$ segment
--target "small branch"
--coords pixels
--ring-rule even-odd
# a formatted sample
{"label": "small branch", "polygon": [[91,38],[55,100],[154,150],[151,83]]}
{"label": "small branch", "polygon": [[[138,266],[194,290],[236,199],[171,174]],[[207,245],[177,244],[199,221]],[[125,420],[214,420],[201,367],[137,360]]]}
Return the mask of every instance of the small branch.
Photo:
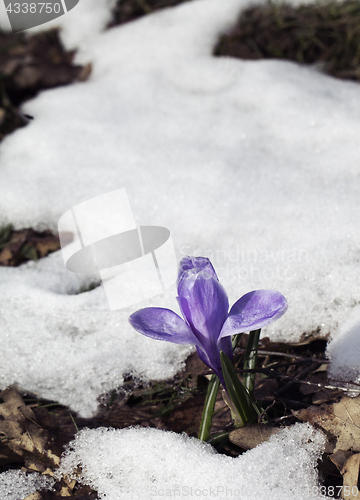
{"label": "small branch", "polygon": [[[268,356],[268,355],[281,357],[285,357],[298,360],[300,361],[309,362],[309,361],[314,362],[318,362],[322,364],[327,364],[330,362],[328,359],[324,359],[320,358],[319,359],[311,358],[304,357],[293,354],[278,352],[270,351],[259,349],[258,352],[258,356]],[[237,352],[241,353],[245,353],[247,349],[237,348]]]}

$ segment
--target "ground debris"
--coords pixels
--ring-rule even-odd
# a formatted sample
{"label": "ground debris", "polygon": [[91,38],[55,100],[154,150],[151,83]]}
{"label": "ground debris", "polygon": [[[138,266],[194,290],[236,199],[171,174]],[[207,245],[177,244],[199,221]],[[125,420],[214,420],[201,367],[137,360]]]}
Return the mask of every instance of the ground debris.
{"label": "ground debris", "polygon": [[[61,412],[57,417],[42,406],[26,404],[15,387],[0,391],[0,429],[2,464],[4,469],[17,467],[28,473],[34,472],[53,477],[60,463],[60,457],[65,445],[73,439],[77,430],[71,416],[67,415],[65,420]],[[64,477],[59,481],[55,482],[54,491],[43,491],[35,492],[28,496],[25,500],[51,500],[57,498],[71,498],[93,500],[97,499],[97,494],[90,487],[80,485],[74,480]],[[70,420],[72,424],[72,433],[68,430],[67,425]],[[89,419],[86,423],[90,426],[92,422]],[[83,421],[79,418],[79,424]]]}
{"label": "ground debris", "polygon": [[17,390],[13,388],[8,388],[0,393],[0,398],[3,402],[0,405],[0,434],[2,437],[2,443],[17,455],[22,457],[25,465],[28,470],[36,471],[42,473],[52,474],[53,469],[58,467],[60,460],[60,450],[56,450],[55,440],[50,434],[37,423],[35,414],[30,407],[25,405]]}
{"label": "ground debris", "polygon": [[341,396],[336,402],[329,404],[323,404],[319,406],[311,406],[305,409],[298,411],[293,411],[293,414],[300,420],[304,422],[308,422],[319,428],[323,429],[328,435],[330,439],[331,452],[335,453],[340,450],[346,451],[348,450],[360,452],[360,397],[353,398],[346,396]]}
{"label": "ground debris", "polygon": [[254,448],[259,444],[268,440],[273,435],[280,431],[282,427],[273,427],[269,425],[261,424],[255,424],[240,428],[236,429],[230,432],[229,437],[230,441],[237,446],[241,448],[246,450]]}
{"label": "ground debris", "polygon": [[51,253],[60,249],[60,244],[59,237],[48,230],[42,231],[37,231],[31,228],[19,230],[14,230],[11,224],[0,229],[0,266],[17,266],[29,260],[37,260]]}
{"label": "ground debris", "polygon": [[270,2],[265,5],[252,6],[242,11],[234,27],[220,38],[214,50],[214,55],[235,57],[243,59],[251,59],[274,58],[291,60],[299,63],[318,64],[327,73],[336,77],[360,81],[360,53],[358,49],[360,42],[360,4],[358,0],[350,0],[343,2],[321,2],[314,4],[295,6],[289,4]]}
{"label": "ground debris", "polygon": [[343,485],[342,498],[349,500],[357,500],[359,492],[358,487],[359,472],[360,462],[360,454],[352,454],[346,461],[341,472],[343,476]]}
{"label": "ground debris", "polygon": [[65,51],[60,40],[58,30],[49,30],[30,36],[25,33],[15,34],[0,32],[0,140],[17,128],[25,125],[33,118],[23,114],[18,108],[21,103],[35,95],[42,90],[69,84],[75,81],[84,81],[91,73],[91,65],[83,66],[73,64],[75,51]]}
{"label": "ground debris", "polygon": [[171,7],[191,0],[119,0],[113,10],[113,21],[109,27],[110,27],[125,23],[164,8]]}

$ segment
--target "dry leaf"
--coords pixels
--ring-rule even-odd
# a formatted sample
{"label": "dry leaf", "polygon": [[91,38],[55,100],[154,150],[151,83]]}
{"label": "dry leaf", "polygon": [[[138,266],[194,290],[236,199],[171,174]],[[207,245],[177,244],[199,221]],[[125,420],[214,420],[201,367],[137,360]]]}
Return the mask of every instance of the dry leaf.
{"label": "dry leaf", "polygon": [[256,424],[237,429],[230,432],[229,437],[230,441],[234,444],[246,450],[251,449],[255,447],[259,444],[263,442],[268,440],[273,434],[275,434],[281,430],[281,428],[273,427],[263,424]]}
{"label": "dry leaf", "polygon": [[327,376],[326,372],[317,372],[319,373],[315,373],[311,374],[307,381],[300,384],[299,389],[301,393],[305,395],[310,394],[312,394],[317,392],[322,388],[317,384],[321,384],[326,385],[324,384],[328,383]]}
{"label": "dry leaf", "polygon": [[41,500],[44,498],[42,497],[40,492],[36,492],[34,493],[33,493],[26,497],[24,500]]}
{"label": "dry leaf", "polygon": [[0,434],[4,439],[3,443],[11,450],[24,458],[26,467],[39,472],[43,472],[49,468],[56,468],[60,462],[60,457],[52,451],[53,440],[47,431],[41,428],[36,422],[36,418],[31,408],[25,405],[17,391],[12,388],[8,388],[0,393],[0,397],[4,402],[0,404]]}
{"label": "dry leaf", "polygon": [[320,406],[313,406],[297,411],[293,411],[293,414],[303,422],[308,422],[326,431],[330,436],[334,453],[340,450],[350,450],[360,452],[360,397],[355,398],[351,398],[347,396],[342,396],[339,401],[331,404],[324,404]]}
{"label": "dry leaf", "polygon": [[348,458],[354,454],[350,451],[348,451],[340,450],[335,453],[331,455],[329,455],[329,458],[334,464],[338,469],[340,471],[342,470],[345,463]]}
{"label": "dry leaf", "polygon": [[[45,491],[40,491],[42,492],[35,492],[31,494],[22,500],[52,500],[59,499],[59,496],[53,493]],[[76,497],[71,497],[74,498]]]}
{"label": "dry leaf", "polygon": [[318,405],[329,402],[333,401],[343,394],[341,390],[327,389],[322,389],[314,394],[312,399],[312,403]]}
{"label": "dry leaf", "polygon": [[360,458],[360,454],[354,454],[347,459],[341,472],[343,476],[343,483],[342,498],[348,500],[358,500],[359,496],[358,483],[359,476]]}

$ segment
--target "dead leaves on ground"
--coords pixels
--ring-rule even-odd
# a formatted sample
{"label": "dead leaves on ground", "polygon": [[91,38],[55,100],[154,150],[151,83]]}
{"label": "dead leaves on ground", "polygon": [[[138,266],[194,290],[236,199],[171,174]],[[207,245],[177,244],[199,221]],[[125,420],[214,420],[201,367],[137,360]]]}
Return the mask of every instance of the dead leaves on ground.
{"label": "dead leaves on ground", "polygon": [[82,66],[73,64],[75,51],[66,52],[61,43],[57,30],[50,30],[32,36],[22,33],[13,34],[0,32],[0,140],[7,134],[19,127],[26,125],[31,117],[22,114],[17,107],[21,103],[37,94],[41,90],[69,84],[75,81],[84,81],[89,77],[91,70],[91,65]]}
{"label": "dead leaves on ground", "polygon": [[[24,404],[23,400],[15,388],[8,388],[0,393],[0,455],[5,463],[11,463],[14,459],[24,464],[23,470],[30,473],[35,472],[53,477],[54,471],[59,467],[62,450],[62,443],[58,440],[46,429],[41,425],[41,421],[31,407]],[[96,498],[96,494],[88,487],[76,488],[76,481],[68,481],[64,478],[56,484],[55,492],[35,492],[28,496],[25,500],[48,500],[58,498],[71,498],[92,500]]]}
{"label": "dead leaves on ground", "polygon": [[10,224],[0,229],[0,266],[17,266],[29,260],[37,260],[49,254],[49,253],[60,249],[59,235],[55,235],[48,230],[42,231],[37,231],[31,228],[19,230],[14,230],[12,225]]}
{"label": "dead leaves on ground", "polygon": [[331,446],[334,453],[339,450],[360,452],[360,397],[355,398],[351,398],[347,396],[343,396],[337,401],[330,404],[323,404],[319,406],[311,406],[305,409],[293,412],[293,414],[303,422],[308,422],[325,431],[329,437]]}
{"label": "dead leaves on ground", "polygon": [[343,395],[338,401],[330,404],[323,404],[319,406],[313,406],[299,411],[293,412],[301,421],[308,422],[321,429],[326,433],[329,439],[329,447],[327,451],[331,451],[334,453],[328,457],[337,466],[343,477],[343,481],[342,498],[348,500],[358,500],[359,496],[358,483],[359,479],[360,459],[360,425],[360,397],[352,398]]}
{"label": "dead leaves on ground", "polygon": [[60,455],[51,451],[54,447],[54,443],[49,433],[37,424],[35,415],[31,408],[25,405],[21,397],[15,389],[8,388],[0,393],[0,398],[4,401],[0,406],[0,432],[3,442],[10,450],[23,458],[27,469],[52,475],[52,470],[58,467],[60,462]]}
{"label": "dead leaves on ground", "polygon": [[256,424],[236,429],[230,432],[229,438],[231,442],[237,446],[246,450],[254,448],[258,445],[264,442],[269,440],[271,436],[279,432],[282,429],[279,427],[273,427],[269,425],[263,424]]}
{"label": "dead leaves on ground", "polygon": [[110,26],[110,27],[128,22],[161,9],[175,6],[190,0],[119,0],[117,3],[113,11],[113,17],[114,19]]}

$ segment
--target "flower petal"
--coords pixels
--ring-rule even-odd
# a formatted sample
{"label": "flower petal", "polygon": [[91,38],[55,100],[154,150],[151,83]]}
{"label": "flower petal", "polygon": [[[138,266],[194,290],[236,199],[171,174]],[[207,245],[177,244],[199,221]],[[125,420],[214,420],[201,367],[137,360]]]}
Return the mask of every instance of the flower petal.
{"label": "flower petal", "polygon": [[182,313],[195,335],[204,346],[209,342],[217,342],[219,334],[227,315],[229,305],[227,295],[224,289],[217,279],[210,275],[205,271],[196,272],[188,271],[183,274],[178,287],[179,298],[179,302]]}
{"label": "flower petal", "polygon": [[196,348],[197,352],[200,359],[203,363],[213,370],[213,371],[219,378],[224,388],[226,387],[225,385],[224,378],[222,372],[221,362],[220,358],[220,354],[221,353],[217,352],[217,356],[215,360],[210,360],[208,354],[202,349],[198,347]]}
{"label": "flower petal", "polygon": [[205,271],[208,275],[212,276],[218,280],[216,273],[209,259],[205,257],[200,257],[186,256],[180,261],[179,268],[178,279],[178,283],[180,283],[182,276],[188,271],[193,273],[197,273],[201,271]]}
{"label": "flower petal", "polygon": [[138,310],[129,317],[129,321],[135,330],[144,335],[153,339],[166,341],[178,344],[190,344],[199,345],[198,340],[189,327],[183,320],[183,319],[174,312],[168,309],[153,307],[149,307]]}
{"label": "flower petal", "polygon": [[232,307],[220,333],[219,339],[228,336],[238,333],[255,330],[263,327],[282,316],[286,311],[288,306],[285,298],[280,292],[269,290],[256,290],[246,294],[237,301]]}

